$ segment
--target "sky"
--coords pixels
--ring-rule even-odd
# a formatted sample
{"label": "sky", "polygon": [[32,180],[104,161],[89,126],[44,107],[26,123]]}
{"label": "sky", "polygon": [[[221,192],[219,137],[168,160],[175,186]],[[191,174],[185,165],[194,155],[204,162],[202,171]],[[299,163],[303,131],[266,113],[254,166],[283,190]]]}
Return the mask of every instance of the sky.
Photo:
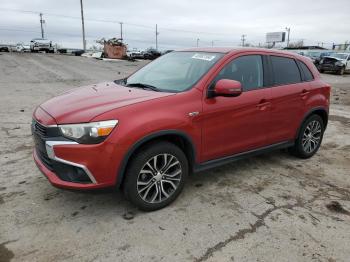
{"label": "sky", "polygon": [[[241,36],[245,34],[246,42],[255,45],[265,45],[266,33],[284,31],[286,27],[290,28],[290,42],[303,41],[307,45],[315,45],[323,43],[324,47],[331,47],[332,43],[343,43],[350,40],[350,0],[295,0],[291,1],[277,0],[246,0],[242,1],[234,0],[171,0],[126,0],[122,1],[116,0],[83,0],[87,46],[98,45],[95,41],[102,38],[120,37],[120,22],[123,22],[123,37],[129,48],[143,49],[155,46],[156,33],[155,28],[158,24],[158,47],[162,50],[183,48],[196,46],[198,41],[198,46],[237,46],[241,44]],[[0,11],[0,43],[14,43],[22,42],[26,44],[33,38],[41,37],[39,17],[39,12],[43,13],[45,37],[63,47],[74,48],[82,48],[82,40],[80,10],[80,0],[1,0]]]}

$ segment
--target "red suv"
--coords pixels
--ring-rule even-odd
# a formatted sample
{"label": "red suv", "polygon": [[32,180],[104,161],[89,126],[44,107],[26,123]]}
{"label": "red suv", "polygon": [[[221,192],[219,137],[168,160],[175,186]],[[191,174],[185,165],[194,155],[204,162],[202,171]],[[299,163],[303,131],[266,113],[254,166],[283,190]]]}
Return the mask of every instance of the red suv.
{"label": "red suv", "polygon": [[180,194],[189,173],[200,171],[256,154],[276,149],[287,148],[298,157],[307,158],[315,154],[320,146],[328,118],[330,86],[321,80],[318,71],[309,59],[288,52],[260,49],[197,48],[168,53],[142,68],[127,78],[76,89],[49,100],[36,108],[33,117],[32,130],[35,142],[34,157],[36,164],[53,185],[64,188],[77,189],[91,189],[114,186],[121,187],[130,201],[142,210],[156,210],[169,204]]}

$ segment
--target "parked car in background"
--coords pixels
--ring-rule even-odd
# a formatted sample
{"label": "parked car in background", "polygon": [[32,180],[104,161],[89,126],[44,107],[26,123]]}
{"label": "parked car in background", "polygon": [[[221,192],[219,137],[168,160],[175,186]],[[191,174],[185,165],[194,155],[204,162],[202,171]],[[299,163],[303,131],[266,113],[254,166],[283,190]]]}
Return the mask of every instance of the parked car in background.
{"label": "parked car in background", "polygon": [[324,56],[320,61],[317,67],[320,72],[322,73],[326,71],[334,72],[340,75],[342,75],[346,72],[350,72],[350,53],[334,53],[329,56]]}
{"label": "parked car in background", "polygon": [[33,114],[32,130],[35,146],[33,154],[36,164],[52,184],[58,187],[74,189],[90,189],[108,187],[120,187],[130,201],[141,209],[149,211],[162,208],[174,201],[181,192],[190,173],[200,171],[271,150],[286,148],[295,156],[305,159],[313,156],[319,148],[327,125],[331,87],[321,79],[318,71],[309,59],[295,54],[267,49],[194,48],[181,51],[175,51],[157,59],[126,78],[72,90],[45,102],[36,108]]}
{"label": "parked car in background", "polygon": [[25,45],[21,43],[20,43],[16,45],[16,51],[19,52],[29,52],[31,51],[30,46],[31,45]]}
{"label": "parked car in background", "polygon": [[32,52],[44,51],[50,53],[54,53],[54,46],[52,45],[52,41],[48,40],[49,39],[36,38],[34,39],[32,39],[30,43],[30,48]]}
{"label": "parked car in background", "polygon": [[10,50],[8,46],[6,45],[0,45],[0,52],[9,52]]}
{"label": "parked car in background", "polygon": [[316,66],[317,66],[322,58],[326,56],[330,56],[337,52],[332,51],[328,51],[322,50],[315,51],[311,50],[313,51],[307,51],[302,55],[309,57],[313,62]]}
{"label": "parked car in background", "polygon": [[74,49],[76,50],[72,50],[71,53],[75,56],[80,56],[86,52],[82,49]]}
{"label": "parked car in background", "polygon": [[143,52],[135,48],[131,50],[128,50],[127,52],[127,56],[131,58],[140,59],[144,58],[143,57]]}
{"label": "parked car in background", "polygon": [[166,50],[160,53],[162,54],[163,55],[164,55],[174,51],[175,50]]}
{"label": "parked car in background", "polygon": [[161,53],[157,50],[153,48],[148,48],[150,49],[145,50],[143,54],[143,58],[146,59],[154,60],[155,59],[161,56]]}

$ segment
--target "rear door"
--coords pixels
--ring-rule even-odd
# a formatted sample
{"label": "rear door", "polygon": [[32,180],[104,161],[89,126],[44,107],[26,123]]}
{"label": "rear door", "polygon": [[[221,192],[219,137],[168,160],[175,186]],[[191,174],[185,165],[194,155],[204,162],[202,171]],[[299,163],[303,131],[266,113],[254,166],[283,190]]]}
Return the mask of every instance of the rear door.
{"label": "rear door", "polygon": [[294,139],[295,131],[300,126],[300,120],[304,112],[304,99],[308,96],[309,90],[309,84],[306,82],[302,82],[302,76],[296,61],[293,57],[278,55],[269,55],[270,69],[273,81],[273,85],[271,88],[271,96],[270,100],[271,104],[271,108],[269,128],[268,132],[269,134],[268,138],[269,144],[273,144]]}
{"label": "rear door", "polygon": [[202,161],[206,161],[231,155],[260,147],[266,145],[267,133],[267,124],[269,117],[269,89],[264,86],[264,61],[263,56],[256,54],[237,56],[223,67],[208,88],[214,88],[215,83],[221,79],[230,79],[240,81],[243,88],[243,93],[237,97],[221,97],[205,98],[203,105],[202,152]]}

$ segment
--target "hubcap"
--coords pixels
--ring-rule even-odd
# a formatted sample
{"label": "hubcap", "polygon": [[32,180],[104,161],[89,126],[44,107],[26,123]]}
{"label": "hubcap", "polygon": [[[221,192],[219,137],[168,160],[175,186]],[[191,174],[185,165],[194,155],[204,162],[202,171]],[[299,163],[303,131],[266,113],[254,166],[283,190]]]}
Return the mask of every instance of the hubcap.
{"label": "hubcap", "polygon": [[159,203],[167,199],[175,192],[179,185],[181,180],[182,170],[181,165],[177,158],[170,154],[165,153],[157,155],[148,160],[141,170],[138,176],[137,183],[137,190],[139,195],[145,202],[152,203]]}
{"label": "hubcap", "polygon": [[307,126],[304,132],[302,140],[302,144],[303,150],[307,153],[311,153],[317,148],[319,144],[321,139],[322,131],[320,122],[319,122],[315,120],[313,121],[311,121]]}

